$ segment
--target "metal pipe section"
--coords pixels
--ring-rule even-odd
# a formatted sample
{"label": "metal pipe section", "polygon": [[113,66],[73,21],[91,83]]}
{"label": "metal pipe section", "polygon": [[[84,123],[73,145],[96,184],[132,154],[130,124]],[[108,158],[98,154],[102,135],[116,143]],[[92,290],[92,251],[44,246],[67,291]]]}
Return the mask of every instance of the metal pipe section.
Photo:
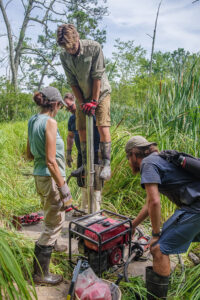
{"label": "metal pipe section", "polygon": [[93,213],[94,211],[94,140],[93,125],[94,119],[93,121],[93,116],[86,116],[86,131],[87,151],[87,168],[86,173],[87,181],[86,179],[87,185],[88,205],[88,211],[89,213]]}

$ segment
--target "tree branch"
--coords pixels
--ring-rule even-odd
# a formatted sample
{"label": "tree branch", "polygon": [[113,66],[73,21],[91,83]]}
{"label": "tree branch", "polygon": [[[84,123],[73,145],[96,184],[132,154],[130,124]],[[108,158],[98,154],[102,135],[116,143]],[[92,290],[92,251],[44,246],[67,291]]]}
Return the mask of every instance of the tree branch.
{"label": "tree branch", "polygon": [[150,37],[152,39],[154,38],[149,34],[146,33],[146,35]]}
{"label": "tree branch", "polygon": [[29,21],[33,21],[41,24],[47,26],[45,25],[43,20],[39,20],[39,19],[33,17],[29,17]]}
{"label": "tree branch", "polygon": [[5,6],[5,10],[6,10],[8,6],[13,0],[9,0]]}
{"label": "tree branch", "polygon": [[42,7],[38,5],[34,5],[31,9],[31,11],[35,9],[35,8],[42,9],[40,10],[44,9]]}
{"label": "tree branch", "polygon": [[21,78],[22,82],[27,76],[27,75],[24,71],[21,65],[22,64],[19,64],[21,72],[22,72],[23,77]]}
{"label": "tree branch", "polygon": [[156,35],[157,26],[157,22],[159,14],[160,7],[162,2],[162,0],[161,0],[158,6],[158,7],[155,23],[153,37],[152,44],[151,57],[150,62],[150,66],[149,75],[151,75],[152,69],[152,64],[154,51],[154,47]]}
{"label": "tree branch", "polygon": [[24,50],[28,50],[33,51],[29,53],[32,54],[36,54],[40,56],[44,59],[44,62],[45,60],[48,64],[49,65],[56,70],[55,68],[51,63],[38,49],[34,48],[34,49],[30,47],[23,47]]}
{"label": "tree branch", "polygon": [[[62,15],[60,16],[66,15],[66,12],[61,13],[54,10],[53,6],[55,2],[59,2],[55,0],[52,0],[49,6],[46,6],[44,3],[44,8],[48,9],[47,10],[47,13],[50,11],[57,15]],[[67,4],[65,3],[64,3],[65,5]]]}
{"label": "tree branch", "polygon": [[6,61],[4,60],[8,58],[7,54],[6,56],[0,59],[0,63],[4,63],[2,62]]}
{"label": "tree branch", "polygon": [[14,85],[14,88],[16,91],[17,87],[17,73],[15,68],[14,57],[14,48],[13,39],[11,31],[11,28],[5,8],[4,8],[2,0],[0,0],[0,8],[2,12],[4,20],[7,30],[8,39],[9,45],[10,65],[12,74],[12,81]]}
{"label": "tree branch", "polygon": [[26,7],[24,3],[24,0],[21,0],[21,2],[24,8],[25,11]]}
{"label": "tree branch", "polygon": [[15,50],[16,52],[14,62],[15,60],[15,66],[16,72],[18,69],[19,61],[20,57],[20,53],[22,48],[22,45],[24,40],[25,34],[29,20],[29,18],[31,11],[32,5],[33,7],[34,0],[29,0],[27,8],[25,12],[25,14],[22,26],[20,32],[19,39]]}
{"label": "tree branch", "polygon": [[0,34],[0,38],[8,35],[6,34]]}

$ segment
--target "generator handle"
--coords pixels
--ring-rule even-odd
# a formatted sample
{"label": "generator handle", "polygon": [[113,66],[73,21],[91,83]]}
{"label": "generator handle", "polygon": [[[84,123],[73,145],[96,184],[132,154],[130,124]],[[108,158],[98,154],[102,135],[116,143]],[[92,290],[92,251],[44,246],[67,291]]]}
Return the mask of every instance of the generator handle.
{"label": "generator handle", "polygon": [[80,259],[75,267],[73,273],[72,281],[71,282],[68,293],[67,298],[66,300],[70,300],[73,299],[73,298],[75,287],[76,282],[81,268],[82,262],[82,260]]}

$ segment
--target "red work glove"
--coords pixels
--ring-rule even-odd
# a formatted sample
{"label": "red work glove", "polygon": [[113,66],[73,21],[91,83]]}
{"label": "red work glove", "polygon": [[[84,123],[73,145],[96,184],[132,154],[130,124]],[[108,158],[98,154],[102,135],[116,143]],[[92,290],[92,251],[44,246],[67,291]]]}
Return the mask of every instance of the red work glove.
{"label": "red work glove", "polygon": [[90,101],[92,102],[87,103],[83,103],[82,106],[82,110],[85,114],[89,116],[94,115],[95,115],[95,111],[98,104],[99,103],[95,100]]}

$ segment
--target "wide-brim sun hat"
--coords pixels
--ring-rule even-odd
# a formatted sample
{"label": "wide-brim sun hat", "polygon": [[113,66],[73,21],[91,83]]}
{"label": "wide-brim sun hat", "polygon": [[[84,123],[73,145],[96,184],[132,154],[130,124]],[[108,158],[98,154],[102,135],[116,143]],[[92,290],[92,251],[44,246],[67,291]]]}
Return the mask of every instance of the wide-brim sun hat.
{"label": "wide-brim sun hat", "polygon": [[158,144],[154,142],[150,142],[146,140],[143,136],[133,136],[127,143],[125,147],[126,154],[127,153],[129,152],[134,148],[146,147],[152,145],[156,145]]}

